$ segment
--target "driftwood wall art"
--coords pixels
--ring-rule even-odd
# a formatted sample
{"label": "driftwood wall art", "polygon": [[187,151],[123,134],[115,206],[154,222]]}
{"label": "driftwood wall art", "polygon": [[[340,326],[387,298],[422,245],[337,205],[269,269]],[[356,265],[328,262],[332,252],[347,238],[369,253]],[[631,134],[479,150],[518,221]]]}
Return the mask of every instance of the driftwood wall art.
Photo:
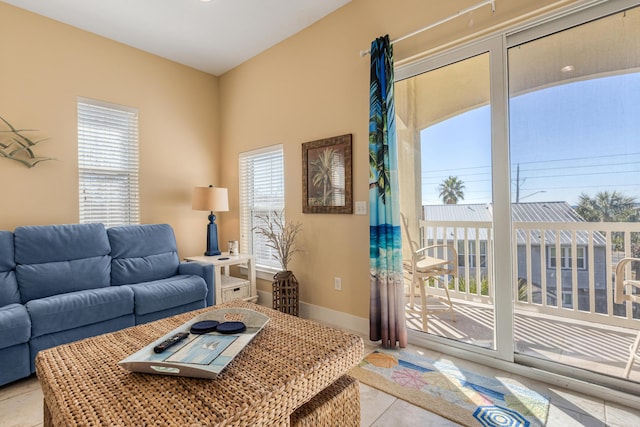
{"label": "driftwood wall art", "polygon": [[34,147],[41,142],[49,138],[35,140],[25,134],[31,132],[37,132],[36,130],[24,129],[16,129],[6,120],[0,116],[0,156],[12,160],[22,163],[30,169],[39,163],[44,161],[53,160],[52,158],[35,155]]}

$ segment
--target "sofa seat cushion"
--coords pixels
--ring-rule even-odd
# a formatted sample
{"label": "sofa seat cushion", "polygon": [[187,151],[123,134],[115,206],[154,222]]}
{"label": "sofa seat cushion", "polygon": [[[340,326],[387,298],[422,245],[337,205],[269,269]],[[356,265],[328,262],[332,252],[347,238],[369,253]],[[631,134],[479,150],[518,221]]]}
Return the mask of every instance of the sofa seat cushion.
{"label": "sofa seat cushion", "polygon": [[120,317],[133,313],[134,296],[132,290],[124,287],[108,287],[57,295],[45,298],[29,301],[26,305],[32,321],[32,337],[37,337],[48,334],[76,328]]}
{"label": "sofa seat cushion", "polygon": [[153,281],[171,277],[177,274],[179,262],[175,237],[173,230],[168,224],[146,224],[144,225],[133,225],[108,228],[107,233],[111,248],[112,265],[111,270],[111,285],[123,285]]}
{"label": "sofa seat cushion", "polygon": [[35,299],[43,298],[64,293],[110,286],[110,247],[105,228],[102,224],[73,224],[68,225],[34,226],[17,227],[14,232],[16,274],[22,303]]}
{"label": "sofa seat cushion", "polygon": [[0,307],[0,349],[10,347],[19,344],[27,343],[31,335],[31,321],[25,307],[20,304],[11,304],[6,306]]}
{"label": "sofa seat cushion", "polygon": [[15,303],[20,303],[21,301],[15,274],[14,250],[13,235],[10,231],[0,231],[0,307]]}
{"label": "sofa seat cushion", "polygon": [[131,289],[135,295],[135,312],[136,316],[161,311],[170,308],[185,305],[197,301],[205,301],[207,293],[207,287],[204,279],[198,276],[184,275],[156,281],[124,286]]}

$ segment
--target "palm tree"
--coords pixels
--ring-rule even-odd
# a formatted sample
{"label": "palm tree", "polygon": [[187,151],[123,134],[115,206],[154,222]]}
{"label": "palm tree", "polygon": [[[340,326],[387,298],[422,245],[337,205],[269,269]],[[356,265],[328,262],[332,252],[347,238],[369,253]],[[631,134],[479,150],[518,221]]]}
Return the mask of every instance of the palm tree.
{"label": "palm tree", "polygon": [[613,192],[605,191],[599,192],[592,198],[583,192],[579,197],[579,202],[576,210],[579,215],[589,222],[614,222],[637,221],[636,212],[634,208],[636,201],[635,197],[627,196],[615,190]]}
{"label": "palm tree", "polygon": [[[614,190],[613,192],[605,191],[599,192],[592,198],[583,192],[579,197],[579,202],[576,211],[582,218],[589,222],[634,222],[638,220],[635,208],[636,199]],[[624,250],[624,240],[623,233],[619,232],[612,232],[611,237],[615,250],[621,251]],[[634,247],[637,250],[638,237],[637,233],[632,233],[632,255]]]}
{"label": "palm tree", "polygon": [[441,183],[439,189],[440,191],[439,196],[445,204],[457,204],[459,200],[464,200],[464,193],[463,191],[465,187],[464,183],[458,177],[454,176],[450,176]]}
{"label": "palm tree", "polygon": [[330,205],[331,197],[333,193],[332,172],[334,159],[337,155],[337,152],[332,148],[326,148],[321,151],[317,158],[310,162],[310,169],[312,176],[312,185],[317,188],[322,188],[321,197],[321,205],[325,206]]}

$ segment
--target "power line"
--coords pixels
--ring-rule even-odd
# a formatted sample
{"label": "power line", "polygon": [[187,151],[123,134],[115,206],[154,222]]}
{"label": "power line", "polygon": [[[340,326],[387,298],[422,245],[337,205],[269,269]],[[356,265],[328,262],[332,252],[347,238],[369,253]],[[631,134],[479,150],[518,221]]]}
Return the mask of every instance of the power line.
{"label": "power line", "polygon": [[[472,183],[491,182],[491,179],[479,180],[467,180],[461,179],[462,183],[465,184]],[[423,180],[422,184],[425,185],[433,185],[438,186],[443,183],[441,182],[443,181],[428,181],[424,182]]]}
{"label": "power line", "polygon": [[445,172],[449,173],[456,172],[460,170],[484,169],[491,169],[491,165],[486,165],[484,166],[478,166],[461,168],[451,169],[445,169],[435,170],[431,169],[427,172],[423,172],[423,174],[428,173],[434,173]]}
{"label": "power line", "polygon": [[[633,170],[629,171],[617,171],[595,172],[576,174],[539,175],[541,176],[531,175],[524,178],[528,180],[558,178],[566,178],[586,176],[605,175],[634,174],[640,173],[640,170]],[[470,180],[463,179],[463,176],[458,176],[463,184],[490,183],[492,179]],[[442,181],[423,181],[422,186],[438,186],[442,184]],[[640,183],[636,184],[609,184],[613,186],[640,186]],[[514,177],[509,180],[516,185],[517,178]],[[549,188],[571,188],[569,187],[546,187]]]}
{"label": "power line", "polygon": [[[617,154],[580,157],[566,158],[560,159],[533,161],[513,163],[512,168],[518,164],[522,165],[539,164],[572,161],[597,159],[619,157],[627,157],[636,155],[640,155],[640,152],[633,152],[635,153]],[[491,165],[483,165],[481,166],[463,167],[452,169],[451,168],[445,169],[431,169],[428,171],[422,173],[422,175],[443,172],[458,174],[462,171],[478,169],[491,169]],[[625,163],[608,163],[604,164],[600,163],[591,165],[562,166],[563,169],[570,168],[588,167],[610,165],[618,165],[635,164],[632,162],[627,162]],[[544,169],[526,169],[526,171],[541,170],[546,170]]]}
{"label": "power line", "polygon": [[[640,170],[634,170],[624,170],[620,171],[616,170],[612,170],[596,172],[564,174],[538,175],[529,175],[524,179],[539,179],[569,177],[604,175],[625,174],[635,174],[640,173]],[[463,183],[491,182],[490,178],[479,180],[472,180],[462,179],[466,176],[481,176],[487,174],[457,174],[456,176],[460,178]],[[531,169],[522,170],[519,172],[536,172],[545,170],[566,169],[576,169],[590,166],[584,166],[575,166],[573,167],[569,166],[558,168],[553,168]],[[436,181],[423,181],[423,185],[437,185],[442,184],[440,180]],[[614,164],[608,164],[608,166],[615,166],[634,165],[637,163],[629,162],[628,163]],[[516,181],[518,178],[511,178],[511,181]],[[435,178],[440,179],[440,177],[432,177]],[[594,165],[597,166],[605,166],[603,165]]]}
{"label": "power line", "polygon": [[617,154],[606,155],[602,155],[585,157],[568,158],[562,159],[557,159],[540,161],[518,162],[520,165],[524,164],[548,163],[554,162],[567,161],[584,160],[588,160],[598,158],[624,157],[635,155],[640,155],[640,151],[635,153]]}
{"label": "power line", "polygon": [[630,171],[615,171],[597,172],[570,174],[547,175],[537,176],[536,175],[528,176],[527,179],[555,178],[562,177],[574,177],[585,176],[602,175],[625,174],[633,174],[640,173],[640,170],[634,170]]}
{"label": "power line", "polygon": [[583,189],[592,190],[595,188],[602,188],[607,187],[611,188],[626,187],[639,187],[640,184],[636,183],[630,183],[628,184],[607,184],[587,185],[565,186],[553,186],[541,188],[533,187],[535,188],[527,188],[526,191],[535,191],[546,190],[549,192],[552,190],[578,189]]}
{"label": "power line", "polygon": [[[458,176],[471,176],[486,175],[490,174],[491,171],[487,172],[479,173],[466,174],[468,173],[459,174],[455,174]],[[424,177],[426,176],[424,175],[429,173],[424,173],[420,174]],[[444,175],[441,175],[437,177],[433,177],[434,178],[438,178]],[[432,177],[427,177],[427,178],[431,178]]]}

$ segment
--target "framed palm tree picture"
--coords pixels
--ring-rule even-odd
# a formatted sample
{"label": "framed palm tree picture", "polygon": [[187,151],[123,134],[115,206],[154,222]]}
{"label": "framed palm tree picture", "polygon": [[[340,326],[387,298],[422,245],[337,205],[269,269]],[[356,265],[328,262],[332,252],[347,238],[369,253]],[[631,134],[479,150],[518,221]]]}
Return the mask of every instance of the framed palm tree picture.
{"label": "framed palm tree picture", "polygon": [[349,214],[353,213],[352,184],[352,133],[340,136],[302,143],[303,177],[302,181],[303,193],[303,213],[342,213]]}

